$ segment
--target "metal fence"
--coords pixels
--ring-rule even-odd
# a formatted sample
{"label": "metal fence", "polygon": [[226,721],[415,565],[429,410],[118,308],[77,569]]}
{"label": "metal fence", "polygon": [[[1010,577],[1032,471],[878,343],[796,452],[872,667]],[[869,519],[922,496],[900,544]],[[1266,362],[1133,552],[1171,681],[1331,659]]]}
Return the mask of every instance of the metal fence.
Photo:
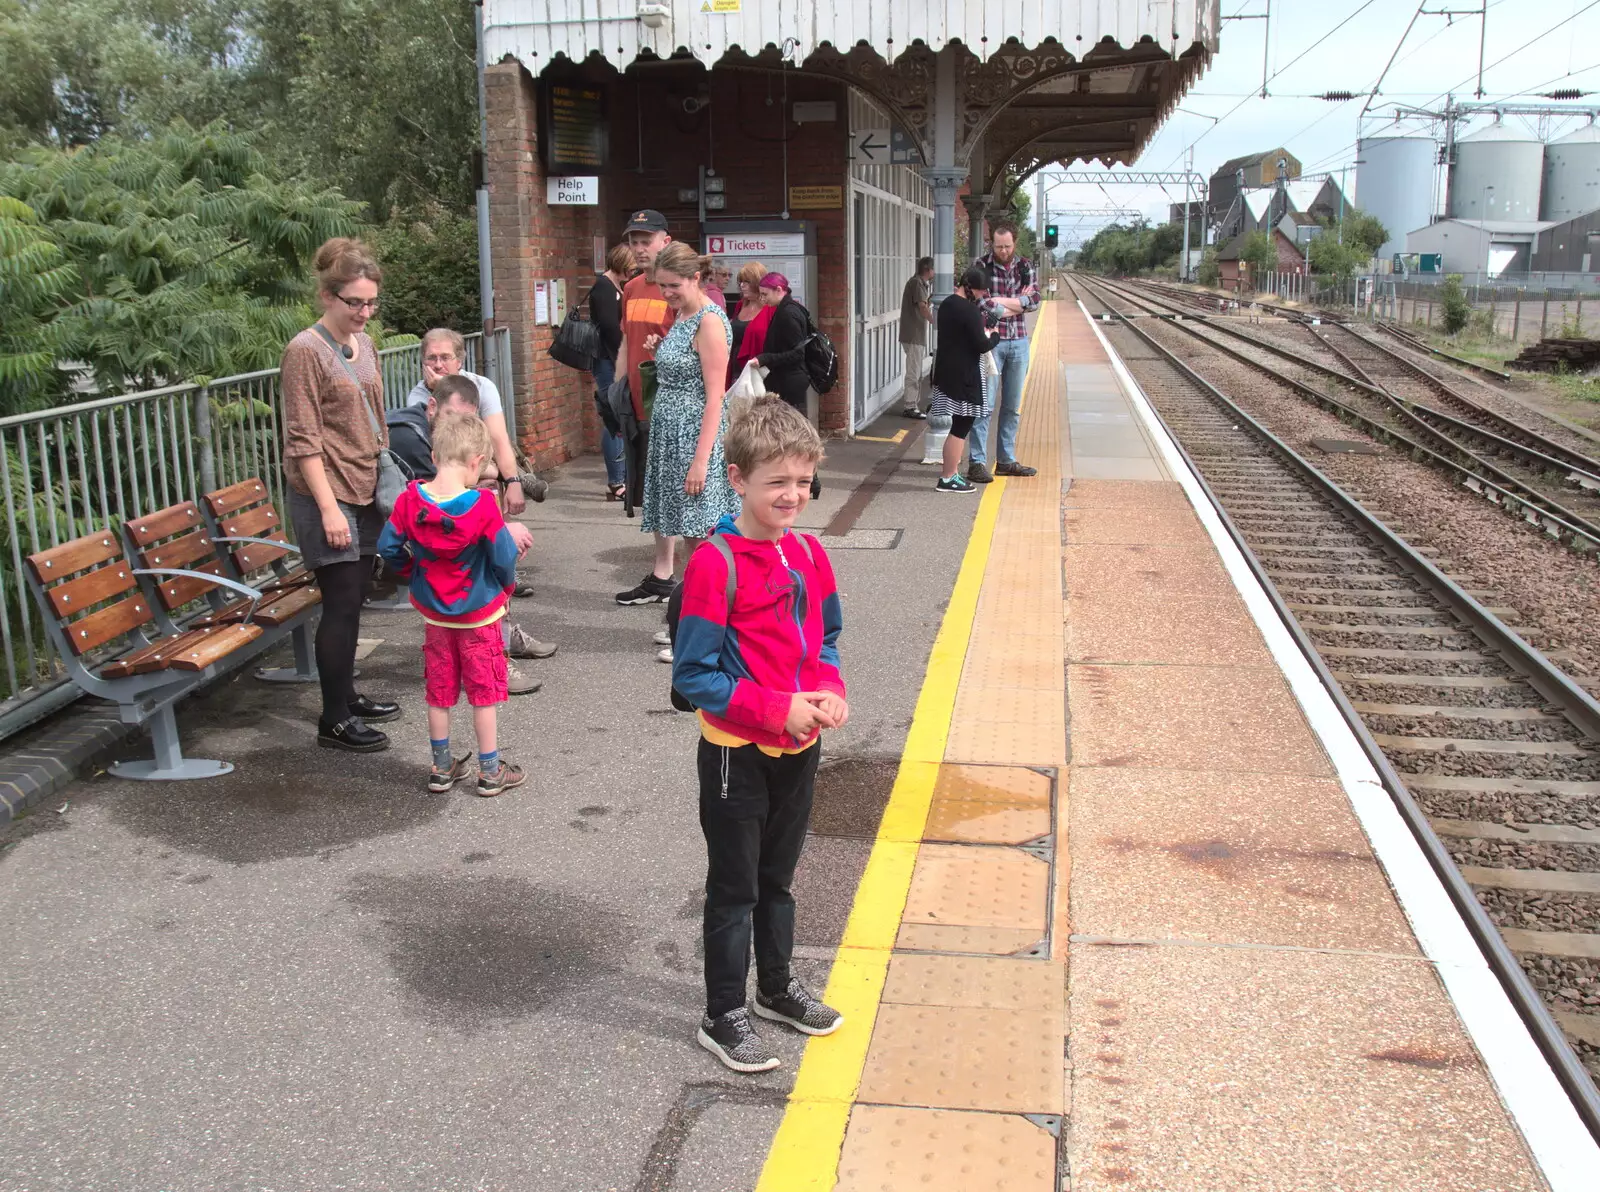
{"label": "metal fence", "polygon": [[[0,738],[71,701],[76,695],[47,639],[23,576],[23,560],[29,555],[107,526],[118,532],[125,519],[158,510],[256,475],[265,481],[279,510],[284,508],[282,457],[283,431],[279,370],[273,369],[196,384],[179,385],[0,418],[0,494],[5,500],[4,547],[0,552],[0,644],[4,665],[0,695]],[[421,377],[421,345],[413,344],[378,353],[387,407],[398,408]],[[467,336],[467,369],[490,377],[505,396],[508,421],[514,408],[508,331],[501,329],[486,362],[482,335]]]}

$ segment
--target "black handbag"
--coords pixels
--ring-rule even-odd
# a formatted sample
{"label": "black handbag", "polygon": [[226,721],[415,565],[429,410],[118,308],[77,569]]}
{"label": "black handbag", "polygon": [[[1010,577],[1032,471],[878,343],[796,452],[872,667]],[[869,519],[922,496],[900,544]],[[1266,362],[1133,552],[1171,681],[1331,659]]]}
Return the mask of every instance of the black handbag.
{"label": "black handbag", "polygon": [[584,299],[569,310],[547,351],[552,358],[567,366],[584,371],[592,371],[594,360],[602,352],[598,326],[579,314],[588,297],[587,293]]}

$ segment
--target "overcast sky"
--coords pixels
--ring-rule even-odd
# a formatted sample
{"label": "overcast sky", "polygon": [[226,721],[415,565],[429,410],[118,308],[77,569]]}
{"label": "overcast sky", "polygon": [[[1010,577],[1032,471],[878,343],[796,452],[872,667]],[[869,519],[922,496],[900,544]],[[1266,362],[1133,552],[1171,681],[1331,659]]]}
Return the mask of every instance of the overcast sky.
{"label": "overcast sky", "polygon": [[[1413,0],[1271,0],[1270,37],[1265,39],[1269,98],[1261,99],[1265,21],[1225,19],[1212,63],[1133,167],[1148,170],[1180,170],[1192,142],[1196,172],[1208,176],[1228,158],[1281,145],[1300,159],[1306,174],[1333,171],[1354,162],[1358,114],[1417,9]],[[1484,98],[1540,102],[1533,93],[1571,87],[1597,93],[1577,102],[1600,107],[1600,0],[1488,0]],[[1473,99],[1479,51],[1478,17],[1418,16],[1372,107],[1377,113],[1394,103],[1438,107],[1449,90],[1460,99]],[[1169,201],[1182,201],[1182,187],[1154,188],[1057,185],[1047,201],[1068,242],[1075,226],[1091,232],[1098,222],[1078,220],[1065,213],[1073,208],[1133,207],[1164,222]],[[1223,16],[1264,13],[1266,0],[1222,0]],[[1477,8],[1477,0],[1426,0],[1428,10]],[[1357,99],[1341,103],[1308,98],[1329,91],[1355,91]],[[1551,126],[1557,136],[1577,125],[1569,119]],[[1362,127],[1372,133],[1382,126],[1369,115]],[[1348,23],[1306,52],[1348,18]],[[1346,176],[1353,189],[1355,169]]]}

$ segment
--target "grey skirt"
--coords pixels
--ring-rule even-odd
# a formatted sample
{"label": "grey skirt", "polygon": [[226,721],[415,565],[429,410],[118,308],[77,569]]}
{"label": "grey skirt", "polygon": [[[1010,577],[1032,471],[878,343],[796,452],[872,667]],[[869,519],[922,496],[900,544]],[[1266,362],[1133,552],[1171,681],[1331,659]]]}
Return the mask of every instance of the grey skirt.
{"label": "grey skirt", "polygon": [[335,563],[359,561],[376,555],[376,545],[385,521],[373,504],[357,506],[340,501],[339,508],[345,516],[350,529],[350,545],[340,550],[329,546],[323,527],[322,515],[314,499],[290,488],[287,496],[289,517],[304,566],[311,571]]}

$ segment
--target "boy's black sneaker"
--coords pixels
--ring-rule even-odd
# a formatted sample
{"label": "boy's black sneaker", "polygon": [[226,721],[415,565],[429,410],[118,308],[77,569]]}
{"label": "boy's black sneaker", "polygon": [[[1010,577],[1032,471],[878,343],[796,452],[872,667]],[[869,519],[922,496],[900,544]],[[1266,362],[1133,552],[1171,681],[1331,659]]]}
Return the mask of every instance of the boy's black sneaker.
{"label": "boy's black sneaker", "polygon": [[753,1008],[757,1015],[770,1020],[784,1023],[807,1035],[818,1036],[831,1034],[844,1024],[844,1016],[813,996],[798,979],[792,978],[784,992],[774,997],[769,997],[758,992]]}
{"label": "boy's black sneaker", "polygon": [[637,605],[667,602],[675,585],[673,580],[658,578],[653,573],[646,576],[640,584],[633,588],[616,594],[615,600],[618,605]]}
{"label": "boy's black sneaker", "polygon": [[740,1073],[756,1073],[770,1070],[779,1066],[781,1061],[762,1040],[750,1020],[749,1011],[742,1006],[717,1018],[703,1017],[697,1036],[699,1043],[713,1054],[728,1068]]}
{"label": "boy's black sneaker", "polygon": [[436,768],[431,768],[428,786],[429,793],[436,794],[448,793],[457,783],[470,776],[472,772],[472,755],[469,753],[453,760],[452,767],[447,771],[442,771]]}

